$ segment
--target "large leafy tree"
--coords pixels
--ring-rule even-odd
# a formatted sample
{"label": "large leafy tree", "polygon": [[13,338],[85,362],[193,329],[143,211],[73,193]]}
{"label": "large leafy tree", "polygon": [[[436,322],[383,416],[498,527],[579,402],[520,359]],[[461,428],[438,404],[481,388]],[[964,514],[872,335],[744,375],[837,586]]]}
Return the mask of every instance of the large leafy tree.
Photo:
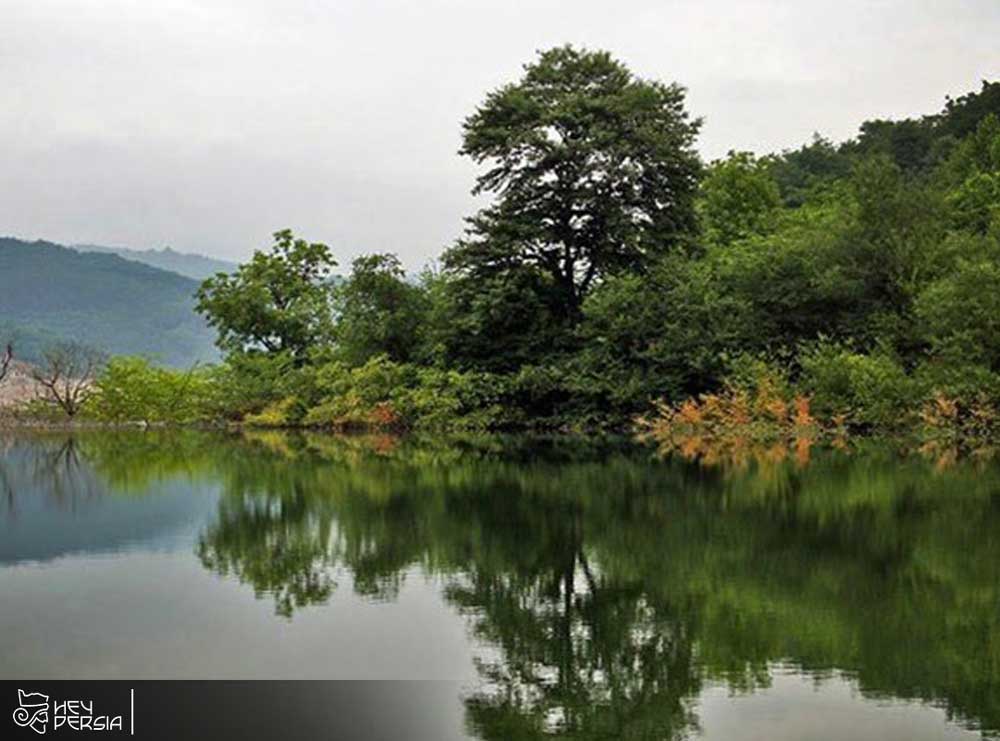
{"label": "large leafy tree", "polygon": [[769,233],[775,227],[781,203],[781,198],[777,183],[768,171],[767,164],[760,161],[750,152],[730,152],[727,158],[712,163],[701,185],[701,196],[699,208],[707,241],[712,244],[727,245],[742,238]]}
{"label": "large leafy tree", "polygon": [[851,171],[851,157],[842,151],[839,146],[818,134],[814,134],[812,141],[795,150],[786,151],[768,158],[768,171],[777,183],[784,204],[793,207],[799,207],[815,196],[817,191],[849,176]]}
{"label": "large leafy tree", "polygon": [[562,315],[572,323],[578,321],[582,303],[589,290],[606,275],[639,268],[678,245],[695,227],[694,201],[700,164],[693,146],[701,121],[690,118],[684,108],[684,88],[640,79],[608,53],[580,50],[567,46],[544,51],[534,63],[527,65],[522,79],[490,93],[483,105],[465,121],[462,153],[489,167],[477,180],[474,193],[495,193],[496,200],[469,220],[468,235],[445,255],[445,267],[481,280],[498,278],[527,266],[543,275],[557,294]]}
{"label": "large leafy tree", "polygon": [[434,276],[428,283],[431,306],[428,344],[432,355],[441,359],[444,364],[464,370],[476,369],[494,372],[514,372],[560,351],[573,339],[558,319],[558,306],[549,279],[527,266],[507,270],[504,275],[485,280],[467,276],[456,278],[445,273]]}
{"label": "large leafy tree", "polygon": [[270,252],[256,251],[250,261],[231,274],[219,273],[203,282],[197,293],[197,309],[218,332],[217,345],[226,352],[237,352],[255,350],[276,353],[288,353],[298,360],[304,359],[308,350],[317,344],[329,340],[332,326],[330,272],[336,265],[328,246],[295,238],[290,229],[274,233],[274,244]]}
{"label": "large leafy tree", "polygon": [[415,359],[419,351],[426,318],[428,301],[422,288],[408,281],[398,258],[392,254],[374,254],[360,257],[353,261],[351,276],[334,291],[334,303],[338,319],[335,331],[339,354],[351,365],[361,365],[374,356],[383,354],[395,361],[407,362]]}

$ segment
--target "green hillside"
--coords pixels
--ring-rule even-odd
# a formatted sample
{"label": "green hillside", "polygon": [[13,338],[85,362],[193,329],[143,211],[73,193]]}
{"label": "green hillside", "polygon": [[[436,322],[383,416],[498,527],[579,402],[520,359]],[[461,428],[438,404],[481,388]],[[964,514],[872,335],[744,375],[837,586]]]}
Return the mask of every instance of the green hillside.
{"label": "green hillside", "polygon": [[170,248],[138,250],[121,247],[112,247],[88,244],[75,244],[70,246],[77,251],[110,254],[172,272],[200,281],[219,272],[233,272],[238,266],[234,263],[198,254],[178,252]]}
{"label": "green hillside", "polygon": [[73,339],[116,354],[143,354],[170,365],[180,366],[216,358],[212,332],[192,308],[198,281],[110,254],[84,253],[45,241],[29,242],[11,238],[0,238],[0,334],[15,336],[19,357],[31,361],[45,344],[57,339]]}

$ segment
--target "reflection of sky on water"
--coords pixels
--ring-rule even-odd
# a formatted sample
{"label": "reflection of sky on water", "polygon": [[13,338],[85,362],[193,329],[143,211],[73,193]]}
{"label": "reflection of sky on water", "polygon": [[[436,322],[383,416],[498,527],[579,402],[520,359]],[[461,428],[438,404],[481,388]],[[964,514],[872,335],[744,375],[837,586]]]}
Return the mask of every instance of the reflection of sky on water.
{"label": "reflection of sky on water", "polygon": [[980,738],[979,734],[959,727],[949,721],[944,710],[914,702],[891,699],[866,699],[861,696],[854,682],[839,676],[825,676],[818,679],[788,667],[775,667],[771,687],[746,694],[735,694],[727,687],[718,685],[707,688],[701,693],[696,705],[703,738],[715,740],[738,739],[742,741],[801,741],[805,739],[865,741],[910,741],[916,739],[933,739],[937,741],[958,741]]}
{"label": "reflection of sky on water", "polygon": [[2,642],[4,658],[0,672],[5,678],[133,678],[409,679],[474,680],[473,651],[462,617],[441,600],[440,586],[413,573],[393,603],[367,600],[354,594],[349,574],[339,571],[334,575],[339,587],[327,607],[301,610],[292,621],[275,615],[270,601],[258,599],[240,583],[207,572],[187,551],[150,553],[136,550],[100,556],[71,556],[44,563],[0,569],[0,594],[4,594],[4,608],[0,613],[0,636],[19,636]]}
{"label": "reflection of sky on water", "polygon": [[193,539],[198,527],[216,510],[219,487],[217,483],[203,482],[196,486],[186,481],[157,481],[130,493],[113,495],[107,484],[76,451],[69,452],[54,444],[39,449],[26,445],[13,445],[0,455],[0,564],[50,560],[67,554],[113,552],[135,548],[147,550],[171,549]]}

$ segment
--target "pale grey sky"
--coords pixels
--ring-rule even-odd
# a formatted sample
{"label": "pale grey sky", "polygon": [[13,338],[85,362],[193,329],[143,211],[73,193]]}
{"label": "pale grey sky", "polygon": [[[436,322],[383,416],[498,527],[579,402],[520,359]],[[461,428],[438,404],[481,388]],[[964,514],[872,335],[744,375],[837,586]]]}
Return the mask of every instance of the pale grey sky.
{"label": "pale grey sky", "polygon": [[732,148],[765,152],[799,145],[817,131],[838,140],[851,136],[864,118],[916,115],[939,110],[945,96],[978,88],[982,78],[1000,78],[1000,0],[558,0],[0,0],[0,235],[139,247],[165,246],[238,260],[268,243],[271,231],[285,227],[333,246],[343,262],[362,252],[394,250],[415,270],[461,233],[463,216],[472,211],[473,166],[457,156],[461,122],[491,89],[516,78],[537,49],[568,43],[613,51],[643,77],[679,82],[689,88],[689,110],[706,118],[699,149],[710,159]]}

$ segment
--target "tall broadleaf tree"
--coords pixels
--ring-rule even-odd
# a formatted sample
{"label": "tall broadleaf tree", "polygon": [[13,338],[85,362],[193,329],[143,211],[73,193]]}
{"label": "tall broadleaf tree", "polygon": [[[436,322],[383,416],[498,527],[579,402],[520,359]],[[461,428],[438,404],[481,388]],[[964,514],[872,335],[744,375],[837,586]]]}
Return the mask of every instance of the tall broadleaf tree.
{"label": "tall broadleaf tree", "polygon": [[218,332],[217,345],[226,352],[262,351],[272,353],[286,353],[301,363],[310,349],[331,340],[333,323],[332,319],[330,271],[337,265],[327,245],[296,238],[289,229],[274,233],[274,244],[270,252],[256,251],[250,261],[231,274],[219,273],[203,282],[197,293],[197,309]]}
{"label": "tall broadleaf tree", "polygon": [[376,355],[384,354],[393,361],[408,362],[415,360],[420,346],[428,307],[424,291],[407,280],[402,264],[395,255],[386,253],[363,256],[353,260],[351,276],[334,290],[334,302],[337,318],[335,337],[340,357],[352,365],[362,365]]}
{"label": "tall broadleaf tree", "polygon": [[466,237],[445,254],[445,268],[480,280],[500,277],[528,266],[542,274],[550,285],[563,318],[574,324],[579,320],[582,302],[593,286],[607,275],[643,268],[661,255],[683,244],[696,227],[694,205],[700,162],[693,148],[701,121],[690,118],[684,107],[685,91],[681,86],[640,79],[607,52],[581,50],[568,46],[541,52],[519,81],[495,90],[464,124],[462,153],[488,168],[476,181],[474,194],[494,193],[495,201],[470,219]]}

